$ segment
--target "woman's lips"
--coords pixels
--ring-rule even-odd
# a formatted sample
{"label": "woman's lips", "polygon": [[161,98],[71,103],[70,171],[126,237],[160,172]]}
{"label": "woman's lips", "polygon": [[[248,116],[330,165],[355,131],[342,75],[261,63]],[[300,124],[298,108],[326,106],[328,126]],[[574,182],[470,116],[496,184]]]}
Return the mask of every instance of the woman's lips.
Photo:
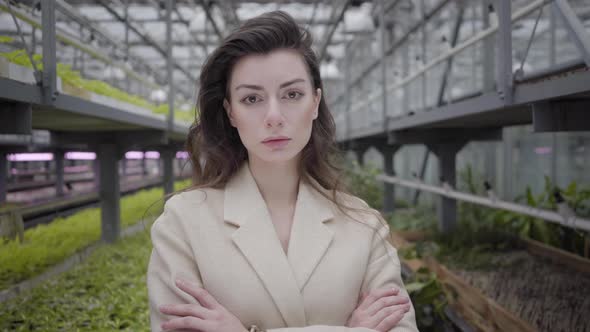
{"label": "woman's lips", "polygon": [[273,148],[282,148],[286,146],[289,143],[290,139],[276,139],[278,140],[274,140],[263,142],[266,146]]}

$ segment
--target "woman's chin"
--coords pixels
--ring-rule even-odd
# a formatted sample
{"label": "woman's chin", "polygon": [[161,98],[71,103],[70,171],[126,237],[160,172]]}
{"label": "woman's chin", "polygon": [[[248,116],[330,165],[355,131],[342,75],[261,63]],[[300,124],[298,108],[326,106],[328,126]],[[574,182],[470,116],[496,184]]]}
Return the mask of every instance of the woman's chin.
{"label": "woman's chin", "polygon": [[278,150],[266,151],[256,154],[256,158],[262,161],[270,163],[281,163],[288,162],[294,159],[298,154],[291,151],[291,149],[276,149]]}

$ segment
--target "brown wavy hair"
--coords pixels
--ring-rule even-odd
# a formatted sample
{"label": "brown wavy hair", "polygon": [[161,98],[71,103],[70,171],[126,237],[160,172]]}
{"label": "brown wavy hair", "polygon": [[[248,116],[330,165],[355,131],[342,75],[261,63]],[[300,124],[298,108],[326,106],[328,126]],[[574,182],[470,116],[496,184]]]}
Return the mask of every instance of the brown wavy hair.
{"label": "brown wavy hair", "polygon": [[[210,187],[219,189],[223,187],[248,157],[247,151],[240,138],[237,129],[232,126],[223,107],[223,100],[230,97],[228,81],[233,68],[237,61],[244,56],[254,54],[266,54],[278,49],[291,49],[297,51],[302,57],[310,75],[314,91],[319,88],[324,91],[319,68],[319,62],[311,47],[313,39],[309,31],[300,27],[289,14],[282,11],[272,11],[246,21],[223,40],[218,48],[207,58],[200,75],[200,90],[198,96],[196,118],[190,129],[186,142],[186,149],[193,167],[193,185],[185,190]],[[313,121],[311,137],[307,145],[303,148],[298,169],[302,180],[309,184],[322,195],[335,204],[341,212],[348,215],[347,210],[377,213],[382,218],[376,210],[345,205],[339,196],[343,194],[354,197],[341,180],[343,173],[341,166],[344,156],[335,143],[335,122],[324,99],[320,99],[317,118]],[[318,187],[310,178],[314,179],[322,188]]]}

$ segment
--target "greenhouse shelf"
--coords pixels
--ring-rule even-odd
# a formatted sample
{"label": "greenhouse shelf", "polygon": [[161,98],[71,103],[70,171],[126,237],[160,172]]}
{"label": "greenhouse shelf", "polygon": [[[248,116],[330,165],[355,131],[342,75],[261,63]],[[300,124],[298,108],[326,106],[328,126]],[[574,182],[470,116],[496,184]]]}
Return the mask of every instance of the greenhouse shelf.
{"label": "greenhouse shelf", "polygon": [[[78,124],[80,130],[94,129],[88,126],[88,121],[83,121],[84,117],[91,118],[97,118],[103,121],[91,121],[97,130],[133,129],[149,129],[166,130],[168,126],[165,116],[161,114],[154,114],[150,111],[117,100],[87,92],[88,100],[83,97],[65,94],[58,94],[51,105],[44,104],[40,87],[29,83],[25,83],[27,76],[18,70],[11,72],[10,78],[0,76],[0,99],[34,104],[33,110],[43,110],[43,113],[37,112],[33,117],[33,129],[62,130],[76,130],[72,126],[72,120],[82,120]],[[191,124],[175,121],[173,130],[174,138],[184,138]],[[58,91],[69,92],[68,88],[64,89],[63,85],[58,84]],[[12,79],[18,71],[19,78]],[[1,76],[7,76],[5,72],[1,72]]]}
{"label": "greenhouse shelf", "polygon": [[531,104],[553,99],[559,99],[585,93],[590,92],[590,71],[583,69],[546,77],[530,83],[520,83],[514,87],[514,98],[512,102],[501,99],[495,91],[442,107],[433,112],[423,112],[416,114],[403,116],[389,123],[388,129],[397,131],[411,128],[442,127],[482,127],[507,126],[534,122],[531,110]]}
{"label": "greenhouse shelf", "polygon": [[[392,143],[403,142],[403,134],[409,130],[420,130],[436,128],[494,128],[534,123],[532,105],[547,101],[557,101],[570,99],[579,95],[583,98],[587,98],[584,94],[590,91],[590,71],[584,68],[562,73],[554,73],[531,82],[518,83],[514,88],[514,96],[511,102],[504,100],[495,92],[466,96],[465,98],[432,110],[416,112],[411,111],[406,114],[388,118],[386,131],[391,133]],[[347,140],[383,134],[384,130],[384,123],[377,123],[367,127],[351,129],[350,136]],[[396,137],[396,133],[401,133],[402,135]]]}
{"label": "greenhouse shelf", "polygon": [[[0,76],[14,80],[24,83],[31,84],[36,84],[34,73],[33,71],[26,67],[15,64],[8,61],[7,59],[0,57]],[[58,87],[60,84],[58,81]]]}

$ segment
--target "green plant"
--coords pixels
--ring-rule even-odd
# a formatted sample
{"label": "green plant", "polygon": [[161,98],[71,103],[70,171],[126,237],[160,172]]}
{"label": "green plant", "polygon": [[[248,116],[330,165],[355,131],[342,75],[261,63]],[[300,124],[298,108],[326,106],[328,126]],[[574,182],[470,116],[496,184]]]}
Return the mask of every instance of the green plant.
{"label": "green plant", "polygon": [[[586,218],[590,217],[590,187],[585,187],[581,188],[573,180],[561,193],[567,203],[572,209],[575,214]],[[563,227],[562,247],[574,253],[576,253],[585,257],[590,257],[590,233]]]}
{"label": "green plant", "polygon": [[[475,204],[462,201],[458,201],[458,220],[466,222],[473,222],[482,224],[491,222],[495,211],[495,209],[490,208]],[[478,195],[485,195],[484,183],[481,176],[472,170],[471,164],[467,164],[466,168],[458,172],[458,182],[457,187],[459,190]]]}
{"label": "green plant", "polygon": [[[561,248],[580,255],[590,256],[590,235],[584,232],[548,222],[539,218],[507,211],[484,207],[469,203],[459,202],[459,220],[464,228],[467,223],[467,228],[476,229],[478,225],[486,228],[490,232],[511,234],[533,239],[552,246]],[[534,207],[557,211],[556,192],[560,193],[566,203],[577,216],[590,216],[590,188],[580,188],[576,182],[571,182],[564,190],[553,184],[549,177],[545,176],[543,191],[537,194],[533,193],[531,188],[527,186],[524,194],[517,197],[515,201]],[[461,181],[459,188],[475,194],[483,195],[484,190],[482,185],[483,181],[477,181],[478,175],[473,172],[470,165],[458,175]],[[462,228],[460,232],[467,233]]]}
{"label": "green plant", "polygon": [[[62,79],[62,82],[67,83],[75,87],[119,100],[131,104],[148,109],[155,113],[167,115],[169,112],[169,108],[167,104],[157,106],[136,95],[131,95],[124,91],[112,86],[105,82],[97,80],[88,80],[81,77],[80,72],[73,70],[70,65],[58,63],[56,71],[58,76]],[[24,49],[19,49],[11,52],[0,52],[0,57],[4,57],[10,62],[24,67],[33,68],[32,64]],[[187,112],[175,109],[174,113],[175,119],[191,123],[195,120],[195,116],[194,112]],[[42,55],[36,54],[32,54],[33,60],[39,70],[43,70]]]}
{"label": "green plant", "polygon": [[[549,223],[541,219],[529,216],[513,213],[508,214],[510,222],[520,236],[528,237],[553,246],[559,246],[559,239],[558,230],[559,226]],[[524,196],[520,196],[515,200],[520,203],[524,200],[526,204],[532,207],[535,207],[547,209],[553,209],[554,203],[553,199],[549,193],[544,192],[539,195],[535,196],[532,192],[531,188],[527,186]],[[546,186],[550,186],[549,178],[545,176]],[[506,220],[504,216],[502,221]]]}
{"label": "green plant", "polygon": [[[32,64],[25,50],[23,49],[19,49],[11,52],[0,52],[0,57],[6,58],[10,62],[22,66],[29,68],[33,68]],[[32,57],[38,69],[42,70],[43,66],[42,61],[42,56],[38,54],[33,54]]]}
{"label": "green plant", "polygon": [[356,161],[348,164],[344,167],[344,174],[347,185],[355,196],[357,196],[362,199],[374,209],[381,210],[383,206],[383,186],[377,181],[376,176],[382,172],[380,170],[372,166],[360,166]]}
{"label": "green plant", "polygon": [[435,331],[447,331],[444,327],[447,320],[444,309],[447,304],[447,298],[439,281],[438,281],[435,273],[431,272],[426,268],[421,268],[409,278],[405,280],[405,287],[409,294],[416,313],[416,319],[419,330],[424,332]]}
{"label": "green plant", "polygon": [[7,36],[0,36],[0,43],[9,43],[13,42],[14,38]]}
{"label": "green plant", "polygon": [[505,232],[492,228],[488,228],[482,227],[474,229],[468,225],[462,224],[460,229],[451,234],[436,233],[435,240],[437,244],[437,250],[431,253],[439,260],[450,266],[470,270],[483,270],[494,269],[493,259],[496,253],[506,251],[517,249],[522,247],[517,240],[517,238]]}
{"label": "green plant", "polygon": [[[549,245],[561,248],[580,255],[589,256],[588,250],[590,239],[590,235],[584,232],[559,225],[550,223],[542,219],[506,211],[496,211],[491,218],[494,224],[498,227],[503,227],[521,236],[531,238]],[[527,187],[525,193],[517,197],[516,201],[535,207],[557,211],[556,192],[559,192],[563,198],[565,204],[571,208],[576,215],[587,217],[590,213],[590,189],[586,188],[579,188],[576,182],[571,182],[564,190],[554,185],[549,177],[545,176],[544,181],[544,190],[538,194],[533,193],[531,188]]]}
{"label": "green plant", "polygon": [[148,233],[141,232],[110,245],[105,245],[99,248],[82,264],[46,282],[26,293],[3,303],[0,312],[0,331],[149,331],[149,312],[147,290],[145,279],[149,257],[152,248]]}
{"label": "green plant", "polygon": [[388,220],[392,229],[403,230],[434,230],[437,225],[436,218],[431,208],[426,206],[418,206],[414,208],[401,209],[395,210]]}
{"label": "green plant", "polygon": [[[535,239],[547,244],[557,245],[558,238],[555,232],[556,226],[537,218],[518,214],[507,211],[485,207],[471,203],[463,202],[459,202],[459,220],[462,224],[462,227],[466,227],[477,230],[479,226],[484,227],[491,232],[505,232]],[[460,182],[459,187],[460,190],[466,190],[472,194],[485,195],[482,178],[473,172],[471,166],[467,165],[466,169],[459,173]],[[528,186],[525,196],[517,197],[517,201],[521,201],[525,197],[528,205],[536,207],[549,208],[545,201],[553,199],[549,193],[543,193],[537,197],[533,196],[530,188]],[[549,179],[546,176],[546,189],[551,187]]]}
{"label": "green plant", "polygon": [[[426,207],[420,207],[413,209],[397,211],[390,219],[391,228],[406,230],[423,230],[430,231],[433,235],[433,241],[418,242],[412,250],[406,254],[410,257],[420,257],[433,256],[450,265],[467,269],[483,269],[489,267],[494,251],[508,250],[517,246],[516,240],[503,227],[498,227],[493,221],[495,217],[495,210],[469,203],[461,202],[459,206],[459,211],[456,229],[450,235],[438,232],[436,218],[432,210]],[[459,173],[458,189],[463,191],[467,191],[479,195],[483,189],[475,180],[477,176],[472,170],[470,166]]]}
{"label": "green plant", "polygon": [[[0,245],[0,290],[39,274],[51,266],[63,260],[78,251],[99,240],[101,223],[100,208],[88,208],[65,218],[59,218],[48,224],[29,229],[24,232],[24,244],[17,241],[9,241]],[[163,204],[163,191],[160,187],[151,189],[142,190],[134,194],[121,198],[121,224],[123,228],[146,219],[146,212],[152,216],[156,215],[161,211]],[[190,180],[186,180],[175,183],[177,190],[189,186]]]}

